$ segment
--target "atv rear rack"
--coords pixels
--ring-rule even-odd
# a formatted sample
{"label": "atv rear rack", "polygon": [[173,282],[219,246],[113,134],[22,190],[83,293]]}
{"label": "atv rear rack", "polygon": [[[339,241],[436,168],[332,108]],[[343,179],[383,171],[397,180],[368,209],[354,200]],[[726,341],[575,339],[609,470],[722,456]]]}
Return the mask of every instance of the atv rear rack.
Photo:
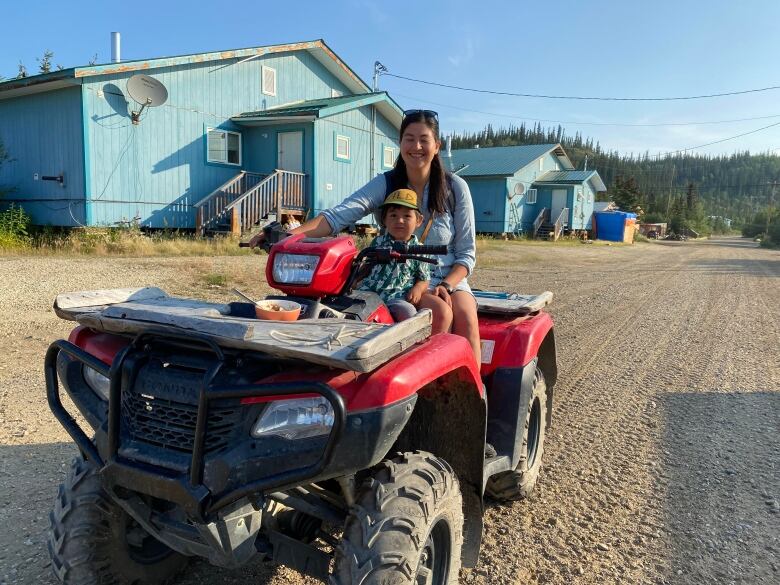
{"label": "atv rear rack", "polygon": [[[326,384],[315,382],[220,386],[212,384],[225,362],[224,352],[214,341],[195,335],[173,335],[167,332],[146,331],[136,336],[132,343],[119,353],[110,367],[74,344],[64,340],[58,340],[51,344],[45,357],[45,374],[48,402],[51,410],[87,458],[99,467],[106,487],[136,489],[142,485],[144,493],[180,505],[195,519],[203,520],[213,511],[249,495],[270,490],[280,490],[303,483],[319,474],[328,466],[344,428],[346,411],[342,396]],[[334,423],[319,459],[310,465],[264,477],[222,494],[212,494],[203,483],[204,447],[210,402],[220,399],[257,397],[272,398],[317,394],[328,400],[334,411]],[[145,346],[151,338],[201,345],[214,353],[217,359],[203,377],[198,393],[197,422],[188,474],[177,474],[168,469],[134,461],[120,455],[121,400],[123,391],[132,386],[138,371],[148,358]],[[61,403],[56,362],[61,352],[110,379],[106,458],[102,457],[96,446]]]}

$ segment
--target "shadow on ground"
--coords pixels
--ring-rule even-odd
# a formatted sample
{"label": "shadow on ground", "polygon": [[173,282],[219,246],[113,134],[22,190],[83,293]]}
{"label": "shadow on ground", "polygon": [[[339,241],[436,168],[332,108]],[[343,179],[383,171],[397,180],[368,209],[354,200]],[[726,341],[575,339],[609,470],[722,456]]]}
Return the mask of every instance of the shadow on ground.
{"label": "shadow on ground", "polygon": [[659,483],[666,486],[665,511],[665,530],[670,541],[670,581],[683,583],[777,583],[777,556],[780,551],[780,509],[778,503],[780,480],[780,392],[722,393],[712,392],[669,394],[662,398],[665,420],[663,448],[666,460]]}

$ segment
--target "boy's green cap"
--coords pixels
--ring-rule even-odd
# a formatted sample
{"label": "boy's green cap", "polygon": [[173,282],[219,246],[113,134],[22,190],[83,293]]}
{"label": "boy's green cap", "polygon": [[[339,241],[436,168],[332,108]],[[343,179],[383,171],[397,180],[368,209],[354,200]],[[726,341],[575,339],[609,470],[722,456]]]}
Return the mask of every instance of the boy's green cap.
{"label": "boy's green cap", "polygon": [[382,207],[390,205],[396,205],[411,208],[420,211],[420,210],[417,200],[417,193],[410,189],[398,189],[389,194],[383,202]]}

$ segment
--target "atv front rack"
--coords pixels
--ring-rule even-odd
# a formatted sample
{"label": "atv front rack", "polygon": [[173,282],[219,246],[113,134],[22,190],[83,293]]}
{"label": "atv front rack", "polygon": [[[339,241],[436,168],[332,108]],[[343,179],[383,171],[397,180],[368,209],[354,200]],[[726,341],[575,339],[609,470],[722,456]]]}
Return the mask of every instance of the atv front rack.
{"label": "atv front rack", "polygon": [[[321,473],[331,461],[335,447],[344,431],[346,411],[342,396],[326,384],[314,382],[215,386],[214,381],[225,362],[224,352],[213,340],[191,334],[178,336],[167,332],[148,331],[138,335],[129,345],[118,353],[110,367],[79,347],[65,340],[54,341],[48,349],[45,360],[45,374],[48,402],[52,412],[76,443],[84,456],[101,469],[102,478],[108,488],[120,487],[139,491],[182,506],[194,519],[204,519],[209,513],[243,497],[273,489],[275,491],[303,483]],[[317,394],[328,400],[334,411],[334,423],[319,459],[310,465],[264,477],[221,494],[212,494],[203,482],[206,433],[210,402],[220,399],[283,397]],[[133,385],[139,369],[148,358],[145,345],[152,338],[201,346],[212,351],[217,359],[204,375],[198,391],[197,419],[188,474],[177,474],[170,470],[132,460],[119,454],[122,392]],[[57,361],[61,352],[110,379],[105,457],[62,404],[58,382]]]}

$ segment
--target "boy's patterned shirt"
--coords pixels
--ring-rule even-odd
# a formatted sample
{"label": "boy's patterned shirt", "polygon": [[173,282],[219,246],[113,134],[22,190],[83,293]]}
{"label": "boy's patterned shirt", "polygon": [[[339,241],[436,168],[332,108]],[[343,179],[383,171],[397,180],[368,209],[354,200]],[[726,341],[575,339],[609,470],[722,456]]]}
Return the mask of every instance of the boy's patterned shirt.
{"label": "boy's patterned shirt", "polygon": [[[374,266],[369,274],[361,283],[358,290],[364,290],[376,292],[385,301],[396,299],[405,299],[406,295],[416,282],[430,280],[431,274],[430,264],[414,260],[408,260],[404,263],[394,261],[388,264],[382,264]],[[374,239],[370,246],[379,248],[391,247],[393,239],[389,234],[382,234]],[[413,234],[407,245],[420,245],[418,238]]]}

